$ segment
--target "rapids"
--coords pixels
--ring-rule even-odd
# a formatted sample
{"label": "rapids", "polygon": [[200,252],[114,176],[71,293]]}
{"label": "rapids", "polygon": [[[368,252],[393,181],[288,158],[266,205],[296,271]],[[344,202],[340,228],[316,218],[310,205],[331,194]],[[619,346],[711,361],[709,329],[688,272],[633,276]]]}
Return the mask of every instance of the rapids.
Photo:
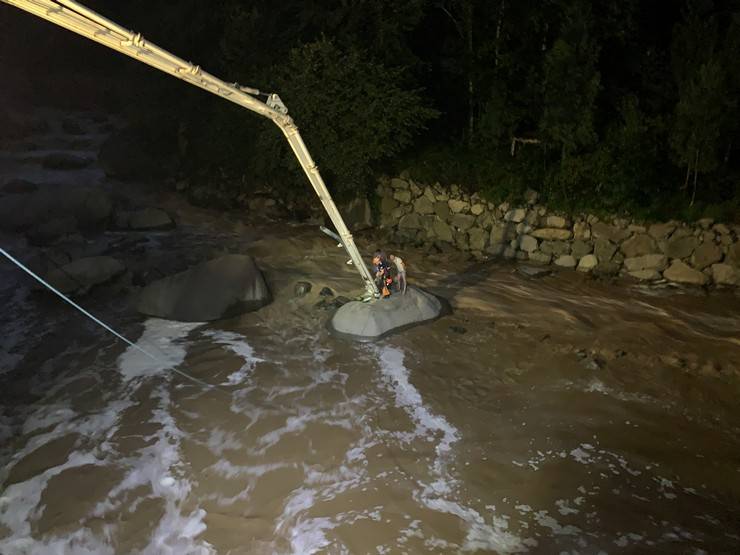
{"label": "rapids", "polygon": [[[253,254],[264,271],[276,301],[257,312],[215,323],[186,324],[139,317],[130,309],[130,295],[103,289],[81,300],[84,306],[160,359],[157,363],[112,337],[60,301],[35,290],[25,275],[4,261],[0,266],[0,395],[0,554],[168,553],[179,554],[442,553],[737,553],[740,549],[740,298],[735,292],[648,288],[629,283],[606,283],[567,270],[533,280],[508,263],[470,263],[462,253],[427,254],[405,247],[411,281],[449,299],[454,314],[372,344],[358,344],[332,337],[324,327],[330,313],[314,307],[323,285],[350,296],[361,284],[342,254],[316,227],[245,223],[240,216],[193,208],[174,196],[157,193],[156,201],[179,214],[176,230],[141,234],[149,257],[223,249]],[[1,235],[3,247],[22,256],[31,249],[21,237]],[[167,370],[171,364],[219,388],[205,389]],[[302,279],[314,283],[308,297],[293,299],[293,283]],[[377,246],[372,236],[360,236],[357,244],[367,253]],[[19,177],[32,163],[5,164]]]}

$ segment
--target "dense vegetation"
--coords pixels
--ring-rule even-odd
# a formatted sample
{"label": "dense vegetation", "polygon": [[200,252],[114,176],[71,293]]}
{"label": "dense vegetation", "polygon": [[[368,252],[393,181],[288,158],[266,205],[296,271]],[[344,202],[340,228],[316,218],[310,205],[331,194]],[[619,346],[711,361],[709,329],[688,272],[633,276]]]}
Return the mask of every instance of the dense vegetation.
{"label": "dense vegetation", "polygon": [[[620,0],[332,0],[177,2],[98,0],[89,4],[219,75],[265,90],[279,92],[300,127],[329,184],[341,195],[370,188],[374,174],[408,169],[418,180],[458,183],[492,198],[515,197],[534,187],[549,204],[566,208],[629,212],[639,216],[694,218],[701,214],[740,221],[740,8],[730,0],[688,0],[669,2]],[[253,115],[128,63],[136,101],[127,105],[143,124],[180,139],[189,174],[221,179],[239,186],[306,187],[276,130]]]}

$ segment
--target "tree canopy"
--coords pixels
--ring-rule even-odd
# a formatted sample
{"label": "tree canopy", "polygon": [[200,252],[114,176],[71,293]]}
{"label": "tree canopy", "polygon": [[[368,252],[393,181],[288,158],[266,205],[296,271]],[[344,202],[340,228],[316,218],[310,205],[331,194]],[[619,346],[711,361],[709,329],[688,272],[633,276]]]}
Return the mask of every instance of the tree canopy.
{"label": "tree canopy", "polygon": [[[418,179],[456,183],[492,198],[516,197],[529,187],[538,190],[547,202],[575,209],[608,209],[649,215],[695,217],[700,211],[740,219],[740,9],[733,0],[683,0],[659,3],[634,0],[263,0],[188,2],[90,0],[90,6],[225,78],[283,96],[331,188],[344,194],[364,193],[378,173],[407,169]],[[251,116],[120,59],[107,66],[100,52],[71,57],[93,71],[124,71],[131,85],[118,103],[142,121],[172,128],[171,136],[186,135],[183,171],[228,182],[305,187],[277,134]],[[13,74],[13,63],[36,67],[41,59],[63,67],[73,53],[89,48],[35,23],[19,24],[21,15],[0,10],[3,51],[9,51],[11,42],[29,45],[18,58],[0,61]]]}

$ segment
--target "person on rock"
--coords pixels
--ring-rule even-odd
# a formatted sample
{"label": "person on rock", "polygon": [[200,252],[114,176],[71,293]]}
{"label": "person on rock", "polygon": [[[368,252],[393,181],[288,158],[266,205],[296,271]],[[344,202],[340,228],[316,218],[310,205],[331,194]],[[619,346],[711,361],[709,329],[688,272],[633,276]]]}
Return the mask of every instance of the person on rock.
{"label": "person on rock", "polygon": [[389,260],[395,265],[397,272],[396,278],[396,282],[398,289],[402,294],[406,293],[407,284],[406,279],[406,267],[404,261],[399,257],[394,254],[389,255]]}
{"label": "person on rock", "polygon": [[392,281],[390,267],[382,251],[376,251],[374,254],[373,261],[376,283],[378,289],[381,293],[381,297],[384,298],[391,296],[390,287]]}

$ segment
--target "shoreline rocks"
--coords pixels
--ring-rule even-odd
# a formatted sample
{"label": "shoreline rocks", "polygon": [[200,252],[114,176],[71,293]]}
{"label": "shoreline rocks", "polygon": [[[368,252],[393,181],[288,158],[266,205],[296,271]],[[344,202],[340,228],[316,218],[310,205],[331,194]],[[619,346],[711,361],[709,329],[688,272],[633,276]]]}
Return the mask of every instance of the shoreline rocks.
{"label": "shoreline rocks", "polygon": [[649,223],[621,218],[600,218],[594,215],[557,213],[540,204],[536,191],[527,191],[525,206],[514,206],[507,202],[496,205],[480,197],[477,193],[469,194],[456,185],[444,187],[438,183],[431,185],[416,182],[405,173],[398,177],[381,179],[376,191],[380,198],[378,220],[380,227],[388,230],[399,241],[438,249],[444,245],[471,253],[475,258],[501,257],[545,265],[551,264],[603,276],[623,275],[642,281],[667,280],[682,284],[734,286],[740,284],[740,225],[717,223],[708,218],[689,224],[674,221]]}

